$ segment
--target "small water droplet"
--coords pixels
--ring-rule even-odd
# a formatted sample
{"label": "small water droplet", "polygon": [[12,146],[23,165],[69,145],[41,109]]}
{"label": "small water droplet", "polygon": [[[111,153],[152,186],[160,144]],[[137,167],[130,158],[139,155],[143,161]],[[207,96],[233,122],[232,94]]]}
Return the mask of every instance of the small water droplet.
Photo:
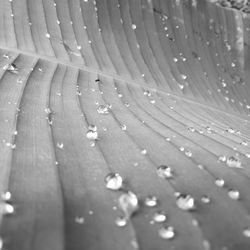
{"label": "small water droplet", "polygon": [[124,217],[120,217],[120,216],[116,218],[115,223],[117,226],[122,227],[126,226],[127,224],[127,219]]}
{"label": "small water droplet", "polygon": [[109,114],[110,110],[112,106],[109,104],[105,104],[107,105],[100,105],[97,109],[97,113],[100,114]]}
{"label": "small water droplet", "polygon": [[148,207],[153,207],[157,206],[158,202],[158,200],[156,196],[149,196],[145,199],[144,204]]}
{"label": "small water droplet", "polygon": [[174,238],[175,236],[175,232],[173,228],[174,227],[170,227],[171,226],[167,227],[164,227],[160,228],[158,232],[160,237],[164,239],[168,239],[169,240]]}
{"label": "small water droplet", "polygon": [[217,179],[216,178],[215,183],[218,187],[223,187],[225,185],[225,181],[222,179]]}
{"label": "small water droplet", "polygon": [[14,206],[8,203],[2,203],[0,209],[1,209],[1,213],[6,215],[13,214],[15,211]]}
{"label": "small water droplet", "polygon": [[192,152],[188,150],[186,152],[185,150],[185,155],[188,157],[192,157]]}
{"label": "small water droplet", "polygon": [[56,148],[63,149],[64,148],[64,144],[62,143],[57,142],[56,146],[58,147]]}
{"label": "small water droplet", "polygon": [[179,194],[181,195],[177,196],[177,200],[176,203],[179,208],[183,210],[194,210],[195,208],[195,202],[193,197],[189,195],[183,194]]}
{"label": "small water droplet", "polygon": [[238,200],[240,198],[240,194],[239,191],[235,190],[230,190],[228,193],[228,195],[231,199],[236,200]]}
{"label": "small water droplet", "polygon": [[2,196],[2,200],[5,201],[10,201],[12,196],[11,193],[12,192],[7,191],[3,193]]}
{"label": "small water droplet", "polygon": [[122,131],[126,131],[127,129],[127,127],[124,123],[123,125],[122,123],[121,128]]}
{"label": "small water droplet", "polygon": [[218,160],[222,162],[226,162],[227,158],[225,155],[219,156],[219,159]]}
{"label": "small water droplet", "polygon": [[97,130],[97,126],[92,124],[91,123],[88,127],[89,130],[96,132]]}
{"label": "small water droplet", "polygon": [[161,211],[159,212],[154,213],[153,217],[153,221],[158,223],[162,223],[166,221],[167,217],[164,212]]}
{"label": "small water droplet", "polygon": [[157,167],[157,173],[159,177],[163,178],[168,179],[173,177],[173,173],[172,169],[168,166],[164,165],[159,165],[161,166]]}
{"label": "small water droplet", "polygon": [[108,174],[105,178],[105,183],[107,188],[113,190],[117,190],[121,189],[123,184],[123,180],[121,176],[117,173],[112,173]]}
{"label": "small water droplet", "polygon": [[136,28],[137,28],[135,24],[131,24],[133,25],[131,26],[134,31]]}
{"label": "small water droplet", "polygon": [[75,218],[75,222],[78,224],[83,224],[85,220],[84,217],[76,216]]}
{"label": "small water droplet", "polygon": [[147,150],[146,149],[142,149],[144,150],[141,150],[141,154],[146,155],[147,154]]}
{"label": "small water droplet", "polygon": [[138,199],[136,195],[133,192],[129,191],[120,196],[118,202],[121,209],[124,213],[125,214],[125,218],[130,218],[133,214],[133,213],[137,211],[139,207],[138,203]]}
{"label": "small water droplet", "polygon": [[206,204],[210,203],[210,201],[211,201],[209,197],[205,195],[205,197],[204,195],[201,199],[202,202]]}
{"label": "small water droplet", "polygon": [[237,158],[233,156],[231,156],[228,158],[227,159],[226,163],[228,167],[235,168],[243,168],[241,167],[241,163],[240,159]]}
{"label": "small water droplet", "polygon": [[97,140],[98,138],[98,132],[97,131],[89,130],[88,130],[86,134],[87,139],[92,140]]}
{"label": "small water droplet", "polygon": [[247,228],[243,230],[243,235],[248,238],[250,238],[250,228]]}
{"label": "small water droplet", "polygon": [[195,132],[195,128],[193,127],[188,127],[188,131],[193,132]]}

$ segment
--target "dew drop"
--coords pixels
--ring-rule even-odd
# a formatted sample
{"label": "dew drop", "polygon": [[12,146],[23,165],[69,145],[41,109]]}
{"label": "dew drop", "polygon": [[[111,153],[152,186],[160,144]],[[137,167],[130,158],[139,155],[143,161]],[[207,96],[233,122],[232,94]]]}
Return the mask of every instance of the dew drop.
{"label": "dew drop", "polygon": [[117,190],[121,189],[123,184],[123,180],[121,176],[117,173],[112,173],[108,174],[105,178],[105,184],[107,188],[113,190]]}
{"label": "dew drop", "polygon": [[215,183],[218,187],[223,187],[225,185],[225,181],[222,179],[217,179],[216,178]]}
{"label": "dew drop", "polygon": [[107,105],[100,105],[97,109],[97,113],[100,114],[109,114],[111,107],[111,105],[109,104],[105,104]]}
{"label": "dew drop", "polygon": [[226,162],[227,158],[225,155],[219,156],[219,159],[218,160],[222,162]]}
{"label": "dew drop", "polygon": [[241,167],[241,163],[240,159],[237,158],[233,156],[231,156],[228,158],[227,159],[226,163],[228,167],[235,168],[243,168]]}
{"label": "dew drop", "polygon": [[1,206],[1,213],[6,215],[13,214],[15,211],[14,206],[8,203],[2,203]]}
{"label": "dew drop", "polygon": [[185,151],[185,155],[188,157],[192,157],[192,152],[188,150],[189,151]]}
{"label": "dew drop", "polygon": [[12,192],[7,191],[3,193],[2,196],[2,200],[5,201],[10,201],[12,196],[11,193]]}
{"label": "dew drop", "polygon": [[156,196],[149,196],[145,199],[144,204],[148,207],[154,207],[158,205],[158,200]]}
{"label": "dew drop", "polygon": [[161,166],[157,167],[157,173],[159,177],[163,178],[168,179],[173,177],[173,173],[172,169],[168,166],[164,165],[159,165]]}
{"label": "dew drop", "polygon": [[138,210],[139,206],[138,203],[138,199],[136,195],[133,192],[129,191],[126,193],[122,194],[119,198],[118,202],[121,209],[124,212],[125,218],[129,219],[133,214],[134,213]]}
{"label": "dew drop", "polygon": [[174,238],[175,236],[175,232],[173,228],[174,227],[170,227],[171,226],[167,227],[164,227],[160,228],[158,232],[160,237],[164,239],[168,239],[169,240]]}
{"label": "dew drop", "polygon": [[126,125],[124,124],[121,125],[121,130],[126,131],[127,129]]}
{"label": "dew drop", "polygon": [[206,204],[210,203],[211,201],[209,197],[207,196],[203,196],[201,199],[202,202]]}
{"label": "dew drop", "polygon": [[147,150],[146,149],[142,149],[144,150],[141,150],[141,154],[146,155],[147,154]]}
{"label": "dew drop", "polygon": [[87,139],[92,140],[97,140],[98,138],[98,132],[97,131],[89,130],[88,130],[86,134]]}
{"label": "dew drop", "polygon": [[75,218],[75,222],[78,224],[83,224],[85,220],[84,217],[76,216]]}
{"label": "dew drop", "polygon": [[131,24],[133,25],[131,26],[134,31],[136,28],[137,28],[135,24]]}
{"label": "dew drop", "polygon": [[123,227],[127,225],[127,219],[124,217],[117,217],[115,221],[115,224],[119,227]]}
{"label": "dew drop", "polygon": [[163,212],[159,211],[161,212],[156,212],[153,216],[153,221],[158,223],[162,223],[166,221],[167,217],[164,212]]}
{"label": "dew drop", "polygon": [[195,209],[195,205],[194,198],[189,195],[184,194],[180,194],[177,198],[177,199],[176,203],[179,208],[183,210],[193,210]]}
{"label": "dew drop", "polygon": [[243,230],[243,235],[248,238],[250,238],[250,228],[247,228]]}
{"label": "dew drop", "polygon": [[238,200],[240,198],[240,194],[239,191],[235,190],[230,190],[228,193],[228,195],[231,199],[236,200]]}

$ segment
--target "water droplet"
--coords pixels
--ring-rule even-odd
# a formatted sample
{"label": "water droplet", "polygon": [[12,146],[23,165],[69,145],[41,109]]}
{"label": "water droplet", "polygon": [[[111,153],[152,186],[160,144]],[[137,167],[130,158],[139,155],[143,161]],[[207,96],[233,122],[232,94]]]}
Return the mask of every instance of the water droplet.
{"label": "water droplet", "polygon": [[91,123],[88,127],[89,130],[93,131],[97,131],[97,126],[92,124]]}
{"label": "water droplet", "polygon": [[167,217],[164,212],[156,212],[153,216],[153,221],[158,223],[162,223],[166,221]]}
{"label": "water droplet", "polygon": [[14,206],[8,203],[2,203],[0,208],[1,210],[1,214],[10,215],[8,214],[13,214],[15,211]]}
{"label": "water droplet", "polygon": [[243,230],[243,235],[246,237],[250,238],[250,228],[247,228]]}
{"label": "water droplet", "polygon": [[84,217],[82,217],[76,216],[75,218],[75,222],[78,224],[83,224],[85,220]]}
{"label": "water droplet", "polygon": [[56,148],[63,149],[64,148],[64,144],[62,143],[57,142],[56,146],[58,147]]}
{"label": "water droplet", "polygon": [[141,150],[141,154],[146,155],[147,154],[147,150],[146,149],[142,149],[144,150]]}
{"label": "water droplet", "polygon": [[121,189],[123,184],[123,180],[121,176],[117,173],[112,173],[108,174],[105,178],[105,183],[107,188],[113,190],[117,190]]}
{"label": "water droplet", "polygon": [[225,183],[226,182],[222,179],[217,179],[216,178],[215,183],[218,187],[223,187]]}
{"label": "water droplet", "polygon": [[189,151],[185,151],[185,155],[188,157],[192,157],[192,152],[188,150]]}
{"label": "water droplet", "polygon": [[0,250],[4,249],[3,248],[4,242],[3,244],[3,240],[0,236]]}
{"label": "water droplet", "polygon": [[121,125],[121,130],[126,131],[127,129],[126,125],[124,124]]}
{"label": "water droplet", "polygon": [[184,147],[180,147],[179,149],[182,153],[185,149]]}
{"label": "water droplet", "polygon": [[195,132],[195,128],[193,127],[188,127],[188,131],[193,132]]}
{"label": "water droplet", "polygon": [[132,24],[132,29],[135,30],[137,28],[135,24]]}
{"label": "water droplet", "polygon": [[205,240],[204,239],[203,244],[204,250],[210,250],[211,249],[209,241]]}
{"label": "water droplet", "polygon": [[229,197],[234,200],[238,200],[240,198],[240,194],[239,191],[235,190],[230,190],[228,193]]}
{"label": "water droplet", "polygon": [[159,177],[163,178],[168,179],[173,177],[173,173],[172,169],[168,166],[164,165],[160,165],[162,166],[157,167],[157,173]]}
{"label": "water droplet", "polygon": [[149,196],[145,199],[144,204],[148,207],[153,207],[157,206],[158,202],[158,200],[156,196]]}
{"label": "water droplet", "polygon": [[125,214],[125,218],[130,218],[133,214],[133,213],[137,211],[139,207],[138,203],[138,199],[136,195],[133,192],[129,191],[126,193],[122,194],[119,198],[118,202],[121,209],[124,213]]}
{"label": "water droplet", "polygon": [[164,227],[160,228],[158,232],[160,237],[164,239],[169,239],[169,240],[174,238],[175,236],[175,232],[173,228],[174,227],[170,227],[171,226],[167,227]]}
{"label": "water droplet", "polygon": [[210,203],[211,200],[210,199],[208,196],[203,196],[201,199],[202,202],[206,204]]}
{"label": "water droplet", "polygon": [[219,159],[218,160],[222,162],[226,162],[227,158],[225,155],[219,156]]}
{"label": "water droplet", "polygon": [[120,227],[123,227],[127,225],[127,219],[124,217],[117,217],[115,221],[115,224]]}
{"label": "water droplet", "polygon": [[98,138],[98,132],[97,131],[89,130],[88,130],[86,134],[87,139],[92,140],[97,140]]}
{"label": "water droplet", "polygon": [[181,195],[178,195],[176,203],[179,208],[183,210],[193,210],[195,209],[195,205],[194,198],[189,195],[183,194],[179,194]]}
{"label": "water droplet", "polygon": [[5,201],[10,201],[12,196],[11,193],[12,192],[7,191],[3,193],[2,196],[2,200]]}
{"label": "water droplet", "polygon": [[248,146],[248,142],[246,141],[242,141],[240,144],[244,146]]}
{"label": "water droplet", "polygon": [[235,168],[243,168],[241,167],[241,163],[240,159],[237,158],[233,156],[232,156],[228,158],[227,159],[226,163],[228,167]]}
{"label": "water droplet", "polygon": [[109,114],[110,110],[112,106],[109,104],[105,104],[107,105],[100,105],[97,109],[97,113],[100,114]]}

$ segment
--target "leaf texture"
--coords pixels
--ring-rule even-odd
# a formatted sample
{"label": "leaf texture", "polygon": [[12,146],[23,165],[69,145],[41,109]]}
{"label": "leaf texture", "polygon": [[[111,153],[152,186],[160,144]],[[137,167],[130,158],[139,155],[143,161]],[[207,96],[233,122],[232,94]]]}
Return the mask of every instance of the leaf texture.
{"label": "leaf texture", "polygon": [[[226,9],[208,1],[170,0],[0,0],[0,192],[10,191],[15,211],[13,215],[1,215],[1,236],[6,250],[130,250],[134,249],[153,250],[173,249],[180,250],[222,249],[235,250],[250,250],[250,167],[250,120],[250,87],[250,43],[249,39],[250,17],[234,10]],[[119,228],[114,221],[123,214],[118,205],[119,197],[124,190],[112,191],[105,188],[105,176],[110,173],[118,173],[125,181],[127,188],[138,196],[140,207],[125,227]],[[177,206],[178,193],[190,195],[195,201],[195,211],[186,211]],[[157,168],[162,165],[170,166],[173,171],[173,178],[165,179],[158,177]],[[172,240],[161,238],[160,229],[171,225],[175,231]],[[89,140],[86,136],[90,124],[97,126],[99,140]],[[149,196],[156,196],[159,202],[155,208],[147,208],[142,201]],[[167,221],[161,224],[151,221],[156,211],[163,211],[167,217]],[[230,167],[226,161],[232,156],[240,160],[241,168]],[[101,114],[96,111],[100,105],[109,105],[108,114]],[[16,72],[7,67],[14,64]]]}

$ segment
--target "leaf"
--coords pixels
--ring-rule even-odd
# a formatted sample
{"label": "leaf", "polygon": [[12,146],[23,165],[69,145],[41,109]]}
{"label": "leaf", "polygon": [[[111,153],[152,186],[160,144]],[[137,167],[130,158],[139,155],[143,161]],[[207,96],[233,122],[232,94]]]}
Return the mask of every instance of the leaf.
{"label": "leaf", "polygon": [[[11,191],[11,200],[3,199],[2,204],[14,204],[15,213],[1,216],[1,234],[5,248],[22,250],[63,249],[72,250],[93,249],[97,250],[162,249],[218,249],[224,247],[231,249],[249,249],[248,212],[250,207],[249,182],[250,177],[249,120],[249,17],[205,1],[123,0],[35,0],[0,0],[0,140],[0,192]],[[115,222],[123,215],[118,205],[118,198],[126,191],[132,191],[140,201],[140,207],[124,227],[118,228]],[[108,190],[105,186],[105,177],[110,173],[121,177],[123,187],[117,191]],[[180,209],[177,205],[178,197],[188,197],[192,202],[192,211]],[[171,178],[160,178],[156,170],[162,165],[171,170]],[[145,207],[143,200],[148,197],[157,197],[156,208]],[[162,225],[152,221],[156,212],[165,214],[167,219]],[[227,166],[227,159],[233,156],[239,162],[241,169]],[[186,200],[182,198],[182,207],[187,207]]]}

